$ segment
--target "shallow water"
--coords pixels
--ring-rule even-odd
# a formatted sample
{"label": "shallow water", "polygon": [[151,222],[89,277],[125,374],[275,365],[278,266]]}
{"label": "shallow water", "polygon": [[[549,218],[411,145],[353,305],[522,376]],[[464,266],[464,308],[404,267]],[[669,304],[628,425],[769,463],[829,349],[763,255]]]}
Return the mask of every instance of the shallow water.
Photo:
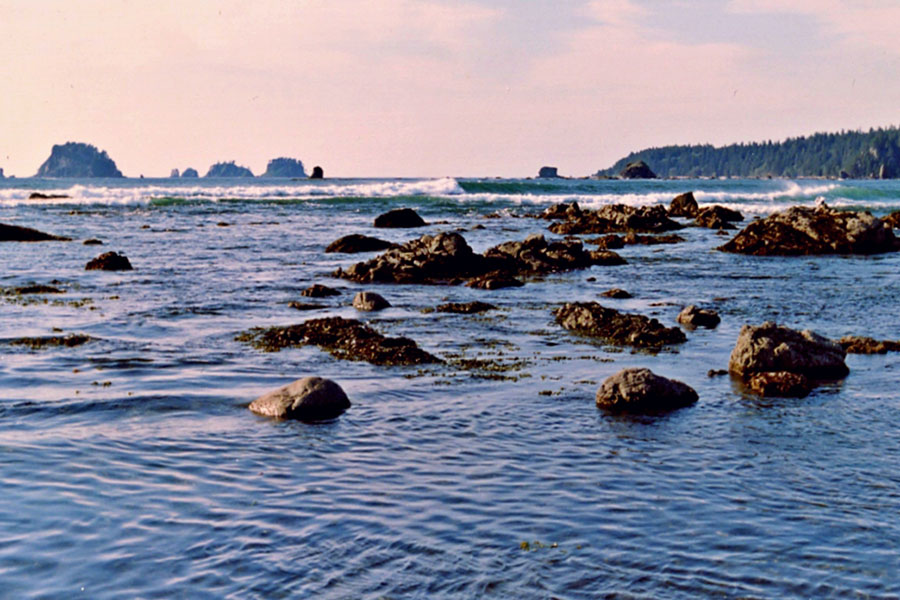
{"label": "shallow water", "polygon": [[[900,595],[900,529],[894,517],[900,510],[900,434],[896,428],[900,355],[848,356],[851,375],[800,400],[763,400],[747,395],[727,377],[707,377],[707,370],[724,368],[741,325],[769,320],[835,337],[851,333],[898,340],[895,297],[900,286],[900,254],[863,257],[763,258],[728,255],[712,250],[729,238],[689,227],[683,244],[621,249],[629,264],[553,275],[519,288],[489,292],[461,287],[365,285],[330,279],[327,273],[371,256],[323,254],[326,244],[346,233],[364,233],[400,242],[427,233],[459,229],[476,251],[547,229],[545,221],[516,217],[562,200],[583,204],[664,202],[692,188],[701,204],[717,202],[757,215],[824,196],[830,205],[883,213],[900,209],[900,183],[811,181],[526,181],[444,180],[216,181],[143,180],[79,182],[21,180],[0,182],[0,220],[73,237],[72,243],[0,244],[0,288],[55,282],[66,294],[0,300],[0,597],[190,598],[597,598],[853,598],[888,598]],[[510,368],[498,375],[445,366],[388,368],[338,360],[313,347],[265,354],[233,339],[249,327],[292,323],[328,315],[362,318],[387,335],[406,335],[442,359],[485,358]],[[669,325],[689,302],[718,309],[724,320],[716,330],[695,330],[678,349],[653,356],[596,345],[555,326],[550,310],[564,301],[593,300],[610,287],[626,288],[635,298],[602,303],[656,317]],[[627,366],[642,366],[689,383],[701,395],[698,404],[661,417],[619,417],[598,412],[592,398],[602,379]],[[346,390],[354,406],[336,422],[315,425],[259,419],[245,408],[253,397],[312,373],[334,379]],[[370,223],[379,212],[401,205],[415,207],[432,225],[420,230],[374,230]],[[301,313],[286,306],[314,281],[343,289],[327,310]],[[82,346],[34,351],[5,343],[15,337],[85,333],[96,339]],[[136,268],[128,273],[84,272],[86,261],[107,250],[124,251]],[[495,303],[501,310],[477,316],[422,312],[442,302],[477,300]],[[395,305],[382,313],[359,315],[348,304],[360,289],[375,289]],[[68,200],[28,201],[34,189],[69,193]],[[91,237],[103,239],[104,246],[82,246]]]}

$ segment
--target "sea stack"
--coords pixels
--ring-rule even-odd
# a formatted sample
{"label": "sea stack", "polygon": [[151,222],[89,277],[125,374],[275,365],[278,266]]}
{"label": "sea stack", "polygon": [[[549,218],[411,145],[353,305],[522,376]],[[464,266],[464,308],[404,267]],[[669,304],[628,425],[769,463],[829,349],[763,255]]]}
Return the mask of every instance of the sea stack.
{"label": "sea stack", "polygon": [[61,145],[54,145],[48,158],[39,168],[36,177],[59,177],[96,178],[100,177],[119,178],[124,177],[116,166],[115,162],[104,152],[89,144],[74,142],[68,142]]}
{"label": "sea stack", "polygon": [[540,168],[538,176],[540,178],[559,178],[557,167],[544,166]]}
{"label": "sea stack", "polygon": [[230,177],[253,177],[254,175],[250,169],[242,166],[236,165],[234,161],[229,161],[227,162],[220,162],[215,164],[210,167],[205,177],[209,178]]}
{"label": "sea stack", "polygon": [[273,159],[269,161],[266,171],[259,177],[293,177],[304,178],[306,175],[303,164],[300,160],[291,158],[282,157]]}
{"label": "sea stack", "polygon": [[313,170],[308,179],[324,179],[324,172],[321,166],[314,166]]}

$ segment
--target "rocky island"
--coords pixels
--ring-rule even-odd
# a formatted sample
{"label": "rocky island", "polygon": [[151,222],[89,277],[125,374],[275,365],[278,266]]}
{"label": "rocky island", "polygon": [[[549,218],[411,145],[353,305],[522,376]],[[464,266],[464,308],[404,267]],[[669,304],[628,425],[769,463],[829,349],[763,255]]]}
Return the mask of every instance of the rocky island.
{"label": "rocky island", "polygon": [[83,178],[93,178],[100,177],[119,178],[123,177],[115,163],[106,153],[89,144],[76,142],[68,142],[61,145],[54,145],[48,158],[39,168],[36,177]]}
{"label": "rocky island", "polygon": [[248,168],[241,166],[235,164],[235,161],[231,161],[227,162],[220,162],[211,166],[205,176],[208,178],[241,177],[254,177],[252,171]]}
{"label": "rocky island", "polygon": [[294,177],[305,178],[306,175],[302,161],[291,158],[282,157],[269,160],[266,171],[259,177]]}

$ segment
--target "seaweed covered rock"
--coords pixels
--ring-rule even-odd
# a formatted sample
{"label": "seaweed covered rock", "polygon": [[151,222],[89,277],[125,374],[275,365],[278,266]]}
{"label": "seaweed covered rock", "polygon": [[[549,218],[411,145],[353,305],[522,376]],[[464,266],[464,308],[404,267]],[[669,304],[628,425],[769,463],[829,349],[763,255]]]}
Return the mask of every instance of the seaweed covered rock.
{"label": "seaweed covered rock", "polygon": [[130,270],[134,270],[129,260],[125,255],[114,252],[106,252],[94,258],[85,265],[85,270],[125,271]]}
{"label": "seaweed covered rock", "polygon": [[720,323],[721,319],[716,311],[709,309],[702,309],[694,305],[689,305],[682,310],[676,318],[676,321],[689,329],[694,329],[698,327],[710,328],[714,328]]}
{"label": "seaweed covered rock", "polygon": [[249,343],[258,349],[270,352],[297,346],[316,345],[342,360],[364,361],[377,365],[389,366],[404,365],[415,365],[442,362],[438,358],[419,348],[413,340],[403,337],[386,337],[370,327],[357,320],[334,317],[309,320],[299,324],[289,326],[255,329],[238,336],[237,340]]}
{"label": "seaweed covered rock", "polygon": [[65,336],[55,336],[33,337],[15,338],[9,341],[9,345],[18,346],[25,346],[33,350],[39,350],[54,347],[76,347],[92,341],[93,338],[84,334],[70,334]]}
{"label": "seaweed covered rock", "polygon": [[777,255],[869,254],[889,252],[900,250],[900,241],[894,235],[891,226],[867,212],[851,212],[837,211],[823,205],[815,207],[795,207],[773,214],[766,218],[752,222],[727,243],[718,249],[722,251],[762,256]]}
{"label": "seaweed covered rock", "polygon": [[779,326],[773,322],[766,322],[759,326],[743,325],[729,361],[729,371],[746,379],[757,373],[774,372],[787,372],[801,374],[813,380],[834,380],[843,378],[850,372],[844,361],[846,354],[840,344],[816,334],[808,330],[798,331]]}
{"label": "seaweed covered rock", "polygon": [[496,306],[488,303],[477,301],[464,303],[447,303],[436,306],[436,312],[441,312],[463,314],[475,314],[497,309]]}
{"label": "seaweed covered rock", "polygon": [[755,394],[766,397],[779,397],[802,398],[808,395],[813,390],[813,383],[804,375],[785,371],[755,373],[746,382],[747,388]]}
{"label": "seaweed covered rock", "polygon": [[295,419],[306,422],[314,422],[332,420],[338,417],[352,406],[344,390],[334,381],[318,377],[305,377],[270,392],[254,400],[249,406],[250,411],[260,415],[282,419]]}
{"label": "seaweed covered rock", "polygon": [[667,411],[690,405],[698,401],[697,392],[684,383],[657,375],[647,368],[631,368],[625,369],[606,379],[601,385],[596,394],[596,403],[599,408],[612,412],[651,413]]}
{"label": "seaweed covered rock", "polygon": [[412,208],[399,208],[393,209],[376,217],[374,223],[374,227],[379,228],[415,228],[428,225]]}
{"label": "seaweed covered rock", "polygon": [[605,205],[597,210],[575,210],[576,205],[564,205],[558,209],[544,211],[543,217],[553,219],[565,219],[552,223],[549,228],[551,232],[561,235],[621,233],[658,233],[683,229],[683,225],[669,218],[667,211],[662,205],[644,206],[637,207],[621,204]]}
{"label": "seaweed covered rock", "polygon": [[326,247],[325,253],[356,253],[386,250],[394,246],[393,243],[373,237],[357,234],[352,234],[342,237],[334,241]]}
{"label": "seaweed covered rock", "polygon": [[49,234],[30,228],[0,223],[0,242],[6,242],[10,241],[17,242],[58,241],[71,241],[71,238]]}
{"label": "seaweed covered rock", "polygon": [[694,197],[693,192],[689,191],[673,198],[668,209],[669,216],[676,217],[681,217],[692,218],[696,217],[699,209],[698,204]]}
{"label": "seaweed covered rock", "polygon": [[889,352],[900,352],[900,341],[892,341],[888,340],[880,341],[869,337],[857,336],[844,336],[838,341],[842,348],[849,354],[883,354]]}
{"label": "seaweed covered rock", "polygon": [[566,303],[554,312],[557,323],[566,329],[580,334],[598,338],[610,344],[630,346],[637,348],[658,349],[664,346],[683,343],[687,340],[681,329],[665,327],[658,320],[637,314],[623,313],[603,306],[596,302],[579,303]]}
{"label": "seaweed covered rock", "polygon": [[716,229],[733,229],[737,228],[731,223],[742,221],[744,217],[740,212],[718,205],[713,205],[700,208],[695,217],[694,226]]}

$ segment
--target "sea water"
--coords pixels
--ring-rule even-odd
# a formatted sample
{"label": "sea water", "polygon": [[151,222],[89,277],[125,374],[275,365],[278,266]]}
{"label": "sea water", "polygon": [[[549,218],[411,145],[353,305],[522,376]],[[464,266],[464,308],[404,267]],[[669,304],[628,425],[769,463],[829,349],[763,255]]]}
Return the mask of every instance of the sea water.
{"label": "sea water", "polygon": [[[329,277],[334,270],[375,255],[324,254],[328,242],[358,232],[397,242],[443,231],[459,231],[476,251],[538,232],[555,239],[541,219],[525,218],[554,203],[576,201],[582,206],[665,203],[691,189],[701,205],[716,203],[740,210],[748,219],[822,198],[831,206],[883,215],[900,208],[900,183],[806,180],[547,181],[443,178],[416,180],[0,180],[0,222],[33,227],[74,241],[0,244],[0,289],[45,283],[66,293],[40,296],[0,294],[0,598],[13,598],[888,598],[900,596],[900,396],[900,355],[848,356],[849,376],[802,399],[759,399],[725,376],[709,377],[707,371],[725,368],[741,326],[769,321],[835,338],[850,334],[900,340],[896,317],[900,254],[787,258],[732,255],[714,249],[729,239],[704,228],[685,228],[683,244],[625,247],[626,265],[546,275],[521,287],[488,292],[459,286],[358,284]],[[447,363],[420,369],[340,361],[314,346],[264,353],[234,339],[252,327],[290,324],[325,315],[361,319],[387,336],[407,336]],[[688,342],[658,354],[636,353],[575,336],[555,325],[552,310],[566,301],[589,301],[658,318],[669,326],[687,303],[716,309],[723,319],[718,329],[687,332]],[[603,379],[626,367],[646,367],[695,387],[700,402],[661,417],[624,417],[598,412],[593,397]],[[314,425],[257,418],[246,405],[263,393],[310,374],[334,379],[345,389],[354,406],[335,422]],[[374,216],[400,206],[415,208],[431,225],[415,230],[374,230]],[[319,311],[301,312],[289,307],[311,283],[325,283],[343,292]],[[84,346],[36,349],[8,344],[14,338],[73,334],[92,336]],[[135,267],[131,272],[84,271],[85,262],[104,251],[124,252]],[[381,313],[357,313],[349,304],[359,290],[376,290],[394,305]],[[433,312],[437,303],[490,301],[498,310],[475,316]],[[632,299],[600,298],[611,286],[627,289]],[[29,200],[34,190],[70,198]],[[469,359],[483,360],[492,369],[466,370]]]}

